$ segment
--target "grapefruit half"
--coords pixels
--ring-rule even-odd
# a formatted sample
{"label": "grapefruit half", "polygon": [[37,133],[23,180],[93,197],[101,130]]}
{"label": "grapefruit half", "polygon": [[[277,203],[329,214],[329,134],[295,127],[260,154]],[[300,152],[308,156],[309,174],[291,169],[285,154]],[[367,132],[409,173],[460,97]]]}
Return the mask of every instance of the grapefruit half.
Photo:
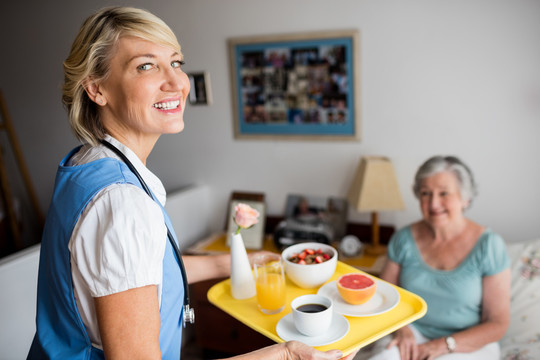
{"label": "grapefruit half", "polygon": [[349,273],[341,276],[336,283],[339,294],[348,304],[359,305],[365,303],[372,298],[376,291],[377,285],[375,280],[368,276],[358,273]]}

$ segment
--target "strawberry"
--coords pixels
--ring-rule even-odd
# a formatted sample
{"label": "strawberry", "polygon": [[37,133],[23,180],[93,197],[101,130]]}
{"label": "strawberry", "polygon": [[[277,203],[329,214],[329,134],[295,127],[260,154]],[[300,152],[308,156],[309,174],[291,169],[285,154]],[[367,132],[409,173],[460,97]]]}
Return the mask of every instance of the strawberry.
{"label": "strawberry", "polygon": [[315,264],[324,262],[328,260],[332,257],[330,254],[323,252],[322,248],[316,249],[308,248],[303,250],[299,253],[293,253],[289,260],[294,263],[301,264]]}

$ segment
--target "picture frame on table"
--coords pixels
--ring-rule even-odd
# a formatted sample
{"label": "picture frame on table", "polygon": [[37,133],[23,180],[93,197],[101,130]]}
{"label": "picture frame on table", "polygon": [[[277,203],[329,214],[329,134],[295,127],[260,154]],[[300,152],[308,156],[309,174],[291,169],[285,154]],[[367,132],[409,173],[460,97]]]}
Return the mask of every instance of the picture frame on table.
{"label": "picture frame on table", "polygon": [[263,193],[232,192],[228,207],[226,223],[227,235],[227,246],[229,246],[233,232],[237,231],[237,226],[234,220],[235,208],[240,202],[250,206],[259,212],[259,219],[258,223],[247,229],[242,229],[241,233],[246,249],[258,250],[263,248],[265,233],[265,226],[266,212],[265,197]]}
{"label": "picture frame on table", "polygon": [[212,97],[210,83],[210,77],[209,73],[204,71],[205,72],[195,72],[187,74],[190,82],[191,88],[188,98],[191,105],[210,105],[212,102]]}
{"label": "picture frame on table", "polygon": [[361,136],[361,128],[359,34],[359,30],[336,30],[332,31],[229,38],[228,45],[232,90],[234,135],[238,139],[285,139],[308,140],[347,140],[358,141]]}
{"label": "picture frame on table", "polygon": [[321,224],[326,224],[332,228],[335,240],[339,240],[345,235],[348,213],[348,202],[345,198],[316,196],[301,194],[288,194],[287,199],[285,217],[290,220],[294,220],[301,223],[314,225]]}

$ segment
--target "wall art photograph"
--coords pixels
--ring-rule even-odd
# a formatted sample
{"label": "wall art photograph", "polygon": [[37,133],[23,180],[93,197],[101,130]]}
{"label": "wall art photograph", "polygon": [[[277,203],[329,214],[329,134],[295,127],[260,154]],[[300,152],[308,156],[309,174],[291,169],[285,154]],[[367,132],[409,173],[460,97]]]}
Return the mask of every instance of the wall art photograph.
{"label": "wall art photograph", "polygon": [[357,30],[346,30],[303,34],[234,38],[228,40],[231,69],[235,137],[240,138],[288,137],[298,139],[343,139],[358,140],[360,136],[360,103],[359,84],[360,70],[358,54],[358,42],[359,34]]}

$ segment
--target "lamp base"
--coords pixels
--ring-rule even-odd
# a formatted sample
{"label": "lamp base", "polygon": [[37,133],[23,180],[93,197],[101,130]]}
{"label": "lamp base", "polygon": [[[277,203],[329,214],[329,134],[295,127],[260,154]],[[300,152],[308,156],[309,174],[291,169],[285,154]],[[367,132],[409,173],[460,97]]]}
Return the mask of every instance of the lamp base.
{"label": "lamp base", "polygon": [[378,245],[367,244],[365,248],[365,253],[368,255],[374,256],[378,256],[386,254],[387,250],[387,247],[383,245],[377,244]]}

